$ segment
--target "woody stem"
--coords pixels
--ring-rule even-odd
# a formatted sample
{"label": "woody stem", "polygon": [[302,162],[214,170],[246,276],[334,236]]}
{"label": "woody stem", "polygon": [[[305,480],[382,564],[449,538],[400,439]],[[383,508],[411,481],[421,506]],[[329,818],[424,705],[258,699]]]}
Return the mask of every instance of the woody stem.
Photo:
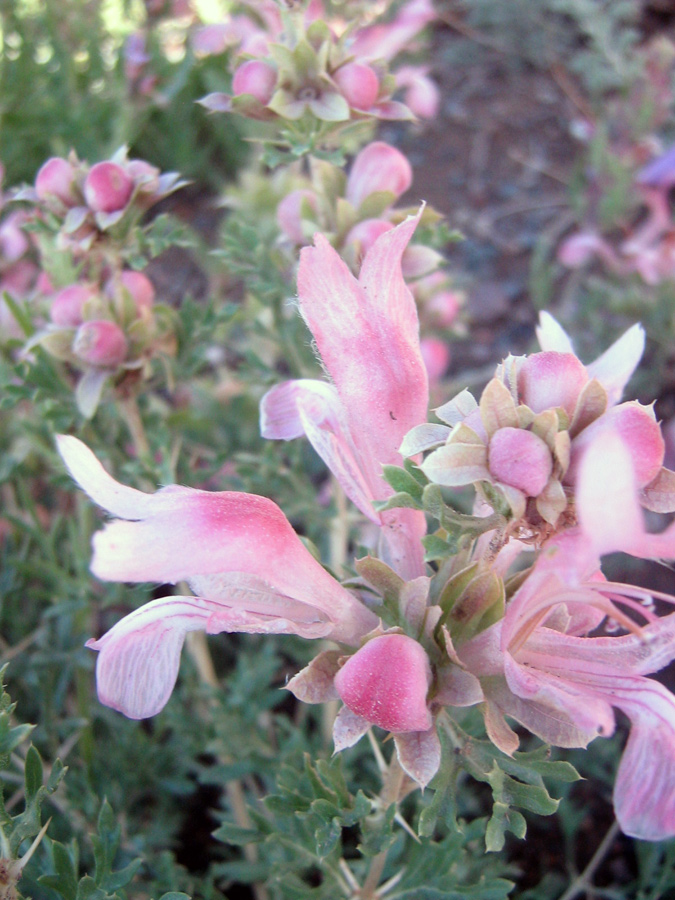
{"label": "woody stem", "polygon": [[[393,803],[398,803],[405,775],[395,750],[391,758],[389,765],[383,774],[383,783],[379,798],[383,812]],[[372,900],[376,895],[376,890],[382,876],[386,862],[388,851],[384,850],[372,857],[369,869],[364,882],[358,894],[359,900]]]}

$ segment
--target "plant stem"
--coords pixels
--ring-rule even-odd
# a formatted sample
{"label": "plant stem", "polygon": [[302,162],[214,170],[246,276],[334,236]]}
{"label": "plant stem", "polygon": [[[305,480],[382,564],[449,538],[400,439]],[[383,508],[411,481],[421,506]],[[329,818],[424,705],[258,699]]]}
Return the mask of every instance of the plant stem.
{"label": "plant stem", "polygon": [[603,861],[611,848],[620,829],[618,822],[615,820],[598,847],[587,865],[584,869],[574,880],[560,897],[559,900],[572,900],[584,891],[590,888],[592,879],[596,871]]}
{"label": "plant stem", "polygon": [[[399,762],[397,754],[394,749],[389,765],[383,775],[383,783],[379,798],[383,810],[387,809],[392,803],[397,803],[399,798],[405,775]],[[376,895],[376,891],[386,864],[388,850],[383,850],[372,858],[366,878],[357,896],[362,900],[373,900]]]}
{"label": "plant stem", "polygon": [[[196,631],[189,633],[186,638],[187,649],[195,664],[199,675],[202,682],[212,688],[219,689],[219,684],[204,632]],[[248,812],[244,790],[238,780],[232,779],[226,783],[226,794],[237,825],[245,829],[249,829],[253,826]],[[257,847],[253,844],[244,844],[243,849],[247,862],[256,863],[258,858]],[[255,900],[268,900],[269,894],[263,885],[251,885]],[[229,760],[221,758],[221,763],[228,764]]]}
{"label": "plant stem", "polygon": [[150,456],[150,449],[136,397],[132,395],[118,400],[122,415],[127,425],[134,447],[136,453],[139,458]]}

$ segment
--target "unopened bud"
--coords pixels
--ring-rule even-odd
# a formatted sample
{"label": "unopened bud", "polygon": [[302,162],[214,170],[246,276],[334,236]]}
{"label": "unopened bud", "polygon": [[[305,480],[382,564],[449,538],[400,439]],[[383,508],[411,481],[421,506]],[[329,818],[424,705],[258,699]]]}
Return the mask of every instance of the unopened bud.
{"label": "unopened bud", "polygon": [[536,497],[544,490],[552,472],[553,463],[550,451],[544,441],[532,432],[512,427],[506,427],[498,430],[491,438],[488,455],[488,462],[490,473],[495,480],[520,490],[527,496]]}
{"label": "unopened bud", "polygon": [[93,366],[108,368],[118,366],[124,359],[127,352],[127,343],[124,333],[114,322],[107,320],[94,320],[83,323],[78,330],[73,345],[73,351],[82,361]]}
{"label": "unopened bud", "polygon": [[358,110],[369,110],[376,101],[379,93],[379,81],[376,73],[370,66],[359,63],[354,62],[341,66],[333,75],[333,80],[351,108]]}
{"label": "unopened bud", "polygon": [[335,686],[342,700],[347,707],[370,722],[394,733],[402,733],[428,730],[432,724],[432,719],[426,703],[426,697],[432,678],[430,663],[426,653],[419,643],[404,634],[387,634],[371,639],[347,661],[335,677]]}
{"label": "unopened bud", "polygon": [[233,95],[238,96],[244,94],[251,95],[262,104],[266,105],[271,99],[277,83],[277,72],[271,65],[259,60],[249,60],[238,67],[234,73],[232,85]]}
{"label": "unopened bud", "polygon": [[75,171],[72,165],[65,159],[58,157],[52,157],[43,164],[36,176],[35,187],[38,198],[43,201],[56,198],[67,206],[73,206],[77,201],[75,190]]}
{"label": "unopened bud", "polygon": [[345,239],[345,244],[348,246],[353,244],[360,255],[365,255],[371,247],[380,236],[394,227],[392,223],[385,220],[377,219],[366,219],[356,225],[350,230]]}
{"label": "unopened bud", "polygon": [[84,191],[86,202],[90,209],[96,212],[112,213],[123,209],[130,199],[133,188],[133,180],[125,170],[119,165],[110,161],[105,161],[96,164],[90,169],[84,184]]}
{"label": "unopened bud", "polygon": [[448,343],[439,338],[429,337],[423,338],[420,342],[420,349],[423,361],[426,368],[430,383],[438,381],[446,372],[450,363],[451,356]]}
{"label": "unopened bud", "polygon": [[348,201],[357,208],[372,193],[386,191],[398,197],[408,189],[412,182],[412,169],[406,157],[397,149],[383,142],[373,142],[362,149],[355,159],[348,179],[346,195]]}
{"label": "unopened bud", "polygon": [[81,284],[74,284],[61,289],[53,299],[50,310],[50,318],[53,323],[62,327],[78,327],[83,322],[83,309],[85,304],[96,295],[91,287]]}
{"label": "unopened bud", "polygon": [[145,310],[149,310],[153,305],[155,297],[155,290],[153,285],[149,278],[143,273],[135,270],[124,270],[121,274],[120,279],[123,286],[128,292],[135,304],[137,312],[140,314]]}
{"label": "unopened bud", "polygon": [[303,245],[308,242],[302,226],[303,208],[308,205],[313,212],[317,212],[317,204],[316,195],[308,189],[297,189],[288,194],[279,204],[277,208],[277,222],[283,234],[297,245]]}
{"label": "unopened bud", "polygon": [[562,407],[572,418],[581,391],[588,381],[588,375],[584,366],[574,354],[555,351],[545,351],[529,355],[523,363],[518,374],[518,397],[537,414],[551,408]]}

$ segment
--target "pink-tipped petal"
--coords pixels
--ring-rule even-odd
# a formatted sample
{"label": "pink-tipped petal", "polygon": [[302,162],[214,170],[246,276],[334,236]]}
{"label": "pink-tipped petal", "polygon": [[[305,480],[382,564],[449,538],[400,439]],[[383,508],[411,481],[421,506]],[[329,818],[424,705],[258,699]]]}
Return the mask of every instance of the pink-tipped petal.
{"label": "pink-tipped petal", "polygon": [[335,677],[335,686],[342,700],[353,712],[374,724],[394,733],[426,731],[431,727],[432,721],[426,702],[426,697],[431,681],[431,670],[429,660],[423,648],[411,638],[401,634],[390,634],[377,637],[369,641],[349,659]]}
{"label": "pink-tipped petal", "polygon": [[[428,381],[419,346],[419,328],[415,304],[401,274],[401,257],[419,220],[419,213],[381,236],[366,255],[358,281],[321,234],[316,236],[316,246],[302,250],[298,278],[300,309],[316,341],[322,360],[336,387],[356,459],[372,498],[384,499],[393,493],[382,477],[382,464],[401,465],[398,449],[406,433],[427,418]],[[409,540],[420,539],[426,529],[422,513],[401,517],[399,527],[414,526]],[[412,578],[424,573],[420,550],[406,561],[405,578]]]}
{"label": "pink-tipped petal", "polygon": [[[287,629],[296,633],[318,632],[353,645],[378,622],[376,616],[339,584],[321,566],[302,543],[278,506],[266,498],[238,492],[211,493],[173,485],[150,495],[121,485],[109,476],[88,448],[74,437],[59,436],[58,448],[76,482],[101,506],[116,515],[137,521],[115,520],[94,536],[92,571],[103,580],[138,582],[153,581],[165,583],[188,579],[210,598],[206,588],[213,587],[213,598],[220,604],[270,618],[287,619],[296,625]],[[217,630],[252,630],[252,624],[233,627],[231,613],[227,629],[223,621]],[[207,582],[205,576],[219,576],[224,580]],[[296,608],[287,602],[278,606],[280,599],[302,605]],[[235,584],[232,579],[233,574],[240,577]],[[258,599],[253,603],[253,589]]]}
{"label": "pink-tipped petal", "polygon": [[629,449],[615,432],[609,431],[597,436],[587,449],[580,464],[576,488],[576,501],[577,515],[583,532],[590,541],[598,555],[623,550],[630,553],[644,533],[643,517],[637,498],[637,487],[633,462]]}
{"label": "pink-tipped petal", "polygon": [[652,408],[643,406],[638,401],[629,401],[612,408],[580,433],[572,444],[572,457],[566,480],[573,480],[580,460],[588,447],[603,433],[613,432],[620,437],[631,457],[636,486],[642,488],[649,484],[661,472],[665,451],[665,443],[658,423]]}

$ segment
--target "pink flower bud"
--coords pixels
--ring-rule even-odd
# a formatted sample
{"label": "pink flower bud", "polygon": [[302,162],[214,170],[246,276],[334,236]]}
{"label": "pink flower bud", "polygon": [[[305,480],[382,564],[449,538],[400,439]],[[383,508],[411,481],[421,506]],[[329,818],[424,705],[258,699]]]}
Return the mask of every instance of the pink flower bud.
{"label": "pink flower bud", "polygon": [[277,72],[271,65],[259,60],[249,60],[237,68],[233,76],[232,89],[234,97],[244,94],[250,94],[264,106],[271,100],[277,82]]}
{"label": "pink flower bud", "polygon": [[553,462],[550,451],[544,441],[532,432],[512,427],[506,427],[498,430],[493,436],[489,444],[488,463],[490,472],[495,480],[519,489],[527,496],[536,497],[543,491],[552,473]]}
{"label": "pink flower bud", "polygon": [[379,93],[379,81],[376,73],[370,66],[355,62],[351,62],[339,68],[333,75],[333,80],[350,106],[357,110],[369,110],[376,101]]}
{"label": "pink flower bud", "polygon": [[137,311],[140,315],[144,310],[150,310],[153,305],[155,297],[155,290],[153,285],[149,278],[141,272],[133,270],[124,270],[121,274],[121,283],[128,292],[133,300]]}
{"label": "pink flower bud", "polygon": [[62,327],[78,327],[83,322],[83,309],[85,304],[95,296],[95,291],[89,286],[82,284],[74,284],[61,289],[53,299],[50,310],[50,318],[53,323]]}
{"label": "pink flower bud", "polygon": [[440,338],[429,337],[423,338],[420,342],[420,349],[423,361],[427,370],[429,381],[433,383],[439,380],[446,372],[450,363],[451,356],[448,344]]}
{"label": "pink flower bud", "polygon": [[537,413],[550,408],[563,407],[571,419],[574,412],[579,395],[588,381],[588,375],[584,366],[574,354],[555,351],[545,351],[529,355],[524,362],[518,374],[518,390],[521,401]]}
{"label": "pink flower bud", "polygon": [[393,193],[397,198],[409,188],[412,182],[412,169],[406,157],[394,147],[382,142],[373,142],[361,150],[354,160],[347,182],[346,198],[353,206],[357,207],[372,193],[386,191]]}
{"label": "pink flower bud", "polygon": [[569,268],[578,268],[588,263],[598,252],[600,240],[598,236],[591,232],[580,232],[570,236],[563,241],[558,248],[557,255],[559,262]]}
{"label": "pink flower bud", "polygon": [[348,233],[345,239],[345,245],[355,245],[357,252],[361,256],[365,255],[370,248],[380,236],[394,227],[392,223],[385,220],[377,219],[366,219],[353,227]]}
{"label": "pink flower bud", "polygon": [[94,366],[107,368],[116,366],[123,362],[127,352],[127,343],[124,333],[114,322],[107,320],[93,320],[84,323],[80,326],[76,334],[73,345],[73,351],[84,362]]}
{"label": "pink flower bud", "polygon": [[307,203],[313,212],[317,212],[317,201],[316,196],[310,189],[299,189],[293,191],[283,198],[277,208],[277,222],[283,234],[297,245],[303,245],[308,242],[302,226],[302,209]]}
{"label": "pink flower bud", "polygon": [[35,189],[39,199],[45,201],[51,198],[56,198],[67,206],[73,206],[77,201],[75,190],[75,171],[72,165],[65,159],[58,157],[52,157],[43,164],[36,176]]}
{"label": "pink flower bud", "polygon": [[432,80],[425,76],[421,76],[418,80],[411,84],[404,94],[404,101],[413,113],[420,118],[433,118],[437,115],[440,103],[440,94],[437,86]]}
{"label": "pink flower bud", "polygon": [[428,730],[432,724],[432,718],[426,703],[426,697],[432,678],[430,663],[426,653],[419,643],[404,634],[388,634],[374,638],[368,642],[348,660],[336,675],[334,683],[340,697],[347,707],[370,722],[394,733],[401,733]]}
{"label": "pink flower bud", "polygon": [[29,241],[26,233],[22,230],[21,225],[25,222],[26,218],[23,211],[16,210],[9,215],[0,225],[0,252],[6,262],[13,262],[19,259],[29,248]]}
{"label": "pink flower bud", "polygon": [[426,67],[414,66],[405,66],[396,71],[396,83],[399,88],[405,88],[404,101],[415,115],[421,118],[432,118],[437,114],[440,102],[440,96],[437,86],[428,76]]}
{"label": "pink flower bud", "polygon": [[458,292],[450,290],[442,290],[432,296],[425,306],[427,312],[443,327],[447,328],[453,325],[456,319],[462,304],[462,296]]}
{"label": "pink flower bud", "polygon": [[131,196],[133,189],[133,180],[121,166],[111,161],[106,161],[95,164],[90,170],[84,184],[84,193],[87,204],[92,211],[109,213],[121,210],[125,207]]}

